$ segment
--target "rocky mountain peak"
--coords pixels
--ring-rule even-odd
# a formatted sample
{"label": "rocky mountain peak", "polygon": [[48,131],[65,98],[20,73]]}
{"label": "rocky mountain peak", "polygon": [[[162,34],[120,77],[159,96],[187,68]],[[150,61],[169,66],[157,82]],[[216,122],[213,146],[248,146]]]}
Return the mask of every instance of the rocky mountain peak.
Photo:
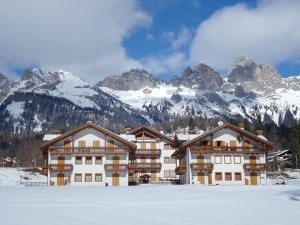
{"label": "rocky mountain peak", "polygon": [[172,84],[176,86],[183,85],[190,88],[201,90],[219,90],[223,82],[223,81],[218,72],[217,72],[210,67],[204,64],[201,63],[197,65],[191,68],[192,67],[187,67],[184,71],[182,75],[182,77],[174,77],[171,81]]}
{"label": "rocky mountain peak", "polygon": [[258,84],[263,85],[267,82],[271,80],[281,80],[281,77],[277,71],[270,65],[257,62],[252,58],[247,56],[241,56],[237,58],[236,58],[232,68],[231,69],[229,73],[228,80],[228,82],[233,83],[238,83],[242,84],[246,82],[254,82]]}
{"label": "rocky mountain peak", "polygon": [[8,79],[4,74],[0,73],[0,89],[1,91],[5,89],[14,84],[14,82]]}
{"label": "rocky mountain peak", "polygon": [[132,90],[139,90],[145,87],[155,87],[160,83],[160,79],[154,76],[147,71],[143,69],[137,69],[132,69],[119,75],[114,75],[107,77],[102,81],[99,82],[97,86],[106,87],[116,90],[125,90],[123,91]]}
{"label": "rocky mountain peak", "polygon": [[40,82],[46,82],[52,75],[52,73],[48,71],[43,70],[39,68],[27,68],[29,69],[25,69],[21,78],[21,81],[25,81]]}

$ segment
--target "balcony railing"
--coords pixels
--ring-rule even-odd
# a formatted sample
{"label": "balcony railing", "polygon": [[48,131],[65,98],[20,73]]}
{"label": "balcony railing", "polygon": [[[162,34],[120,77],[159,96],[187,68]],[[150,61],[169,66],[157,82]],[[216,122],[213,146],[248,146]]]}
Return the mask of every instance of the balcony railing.
{"label": "balcony railing", "polygon": [[136,155],[160,155],[161,153],[161,149],[136,149],[135,154]]}
{"label": "balcony railing", "polygon": [[91,147],[79,148],[81,147],[65,148],[50,147],[50,153],[53,154],[95,154],[127,154],[128,152],[128,148],[126,147],[119,148],[113,147]]}
{"label": "balcony railing", "polygon": [[203,154],[222,153],[227,154],[225,153],[236,154],[261,154],[266,152],[266,149],[264,148],[246,147],[242,147],[220,146],[191,146],[191,153],[194,154]]}
{"label": "balcony railing", "polygon": [[213,165],[215,164],[212,163],[191,163],[191,165],[190,165],[192,170],[211,170],[213,169]]}
{"label": "balcony railing", "polygon": [[130,164],[129,167],[132,171],[132,169],[138,170],[136,169],[161,169],[161,165],[162,167],[161,163],[132,163],[134,164]]}
{"label": "balcony railing", "polygon": [[106,171],[127,171],[128,169],[128,165],[126,164],[105,164],[104,167]]}
{"label": "balcony railing", "polygon": [[49,171],[52,172],[71,172],[73,169],[73,165],[71,164],[49,164],[48,167],[49,167]]}
{"label": "balcony railing", "polygon": [[268,168],[267,164],[265,163],[256,163],[258,164],[250,163],[245,163],[244,166],[244,170],[248,171],[252,171],[250,170],[254,171],[267,170]]}
{"label": "balcony railing", "polygon": [[175,170],[176,175],[181,175],[186,173],[187,166],[185,165],[179,165]]}

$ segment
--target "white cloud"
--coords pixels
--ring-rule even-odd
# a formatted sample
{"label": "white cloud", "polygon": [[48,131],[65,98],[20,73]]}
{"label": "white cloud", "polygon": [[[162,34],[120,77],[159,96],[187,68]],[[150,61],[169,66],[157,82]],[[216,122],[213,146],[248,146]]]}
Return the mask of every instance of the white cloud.
{"label": "white cloud", "polygon": [[178,35],[172,42],[172,48],[174,49],[178,49],[187,45],[188,43],[189,45],[189,42],[192,36],[192,31],[189,29],[185,27],[186,28],[184,28],[180,31]]}
{"label": "white cloud", "polygon": [[243,55],[247,55],[252,56],[266,63],[275,64],[293,58],[300,57],[300,19],[299,15],[300,7],[300,1],[294,0],[289,0],[285,1],[279,0],[266,0],[258,2],[257,8],[250,8],[243,4],[238,4],[230,7],[226,7],[218,11],[200,25],[198,28],[190,49],[190,64],[202,62],[212,66],[217,69],[228,69],[236,56]]}
{"label": "white cloud", "polygon": [[150,56],[141,60],[141,61],[146,69],[151,73],[156,74],[164,74],[172,72],[172,73],[176,73],[180,70],[181,70],[187,65],[186,56],[183,52],[175,52],[168,54],[164,55],[160,55]]}
{"label": "white cloud", "polygon": [[122,41],[132,33],[136,28],[150,25],[152,21],[150,16],[138,8],[136,0],[128,0],[125,5],[123,0],[114,0],[104,1],[92,0],[88,1],[60,0],[49,0],[45,1],[35,0],[2,0],[0,10],[0,60],[1,62],[0,69],[7,71],[12,65],[14,68],[32,65],[37,65],[47,69],[62,69],[71,71],[81,75],[89,81],[94,82],[98,81],[107,75],[122,72],[131,68],[142,66],[139,62],[128,57],[122,45]]}

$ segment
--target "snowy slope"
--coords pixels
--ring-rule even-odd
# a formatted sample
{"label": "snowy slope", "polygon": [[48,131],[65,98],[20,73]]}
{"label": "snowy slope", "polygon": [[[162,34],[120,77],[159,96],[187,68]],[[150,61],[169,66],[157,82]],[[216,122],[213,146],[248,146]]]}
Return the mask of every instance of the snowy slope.
{"label": "snowy slope", "polygon": [[154,186],[148,185],[146,186],[116,187],[30,187],[23,188],[17,187],[10,188],[0,187],[0,209],[1,222],[5,224],[22,225],[26,224],[37,225],[63,225],[67,224],[78,225],[86,224],[93,225],[99,224],[124,225],[172,225],[176,224],[193,225],[199,224],[212,225],[220,224],[225,225],[275,225],[299,225],[298,215],[300,210],[300,195],[299,186],[294,185],[252,186],[222,186],[164,185]]}
{"label": "snowy slope", "polygon": [[0,186],[18,186],[20,181],[42,182],[47,182],[47,177],[38,173],[32,173],[23,171],[23,169],[11,168],[0,168]]}

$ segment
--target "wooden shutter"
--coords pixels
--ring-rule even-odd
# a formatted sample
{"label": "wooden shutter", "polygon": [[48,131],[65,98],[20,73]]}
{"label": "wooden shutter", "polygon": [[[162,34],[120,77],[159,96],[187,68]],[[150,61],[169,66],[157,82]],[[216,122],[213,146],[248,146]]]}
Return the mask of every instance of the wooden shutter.
{"label": "wooden shutter", "polygon": [[82,140],[80,140],[79,143],[79,147],[82,148],[86,147],[86,142]]}
{"label": "wooden shutter", "polygon": [[93,147],[96,148],[100,147],[100,141],[98,141],[94,140],[93,143]]}

